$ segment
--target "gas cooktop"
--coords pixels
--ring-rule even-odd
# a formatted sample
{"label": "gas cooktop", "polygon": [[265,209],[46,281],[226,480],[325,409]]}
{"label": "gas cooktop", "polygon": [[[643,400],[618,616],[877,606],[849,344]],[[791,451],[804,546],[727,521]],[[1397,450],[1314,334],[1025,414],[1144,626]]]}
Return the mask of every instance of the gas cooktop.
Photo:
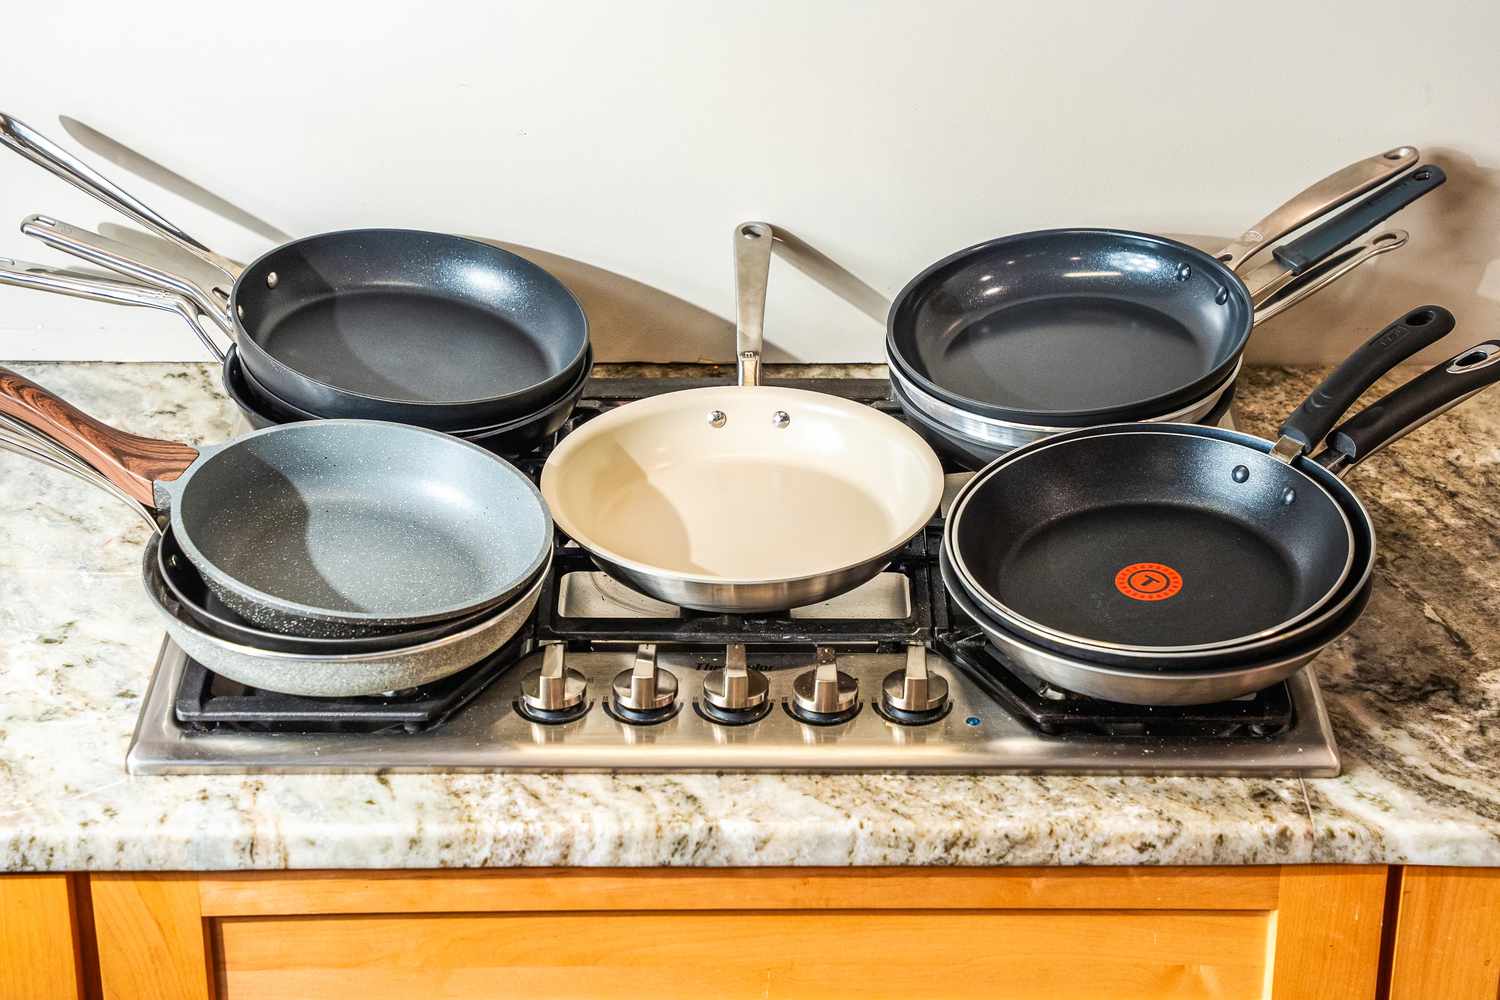
{"label": "gas cooktop", "polygon": [[[859,589],[823,604],[772,615],[715,615],[663,605],[595,571],[585,553],[568,543],[560,547],[534,621],[509,646],[454,677],[419,689],[372,698],[318,699],[248,689],[211,673],[165,641],[126,760],[130,773],[476,771],[962,771],[1331,776],[1340,770],[1337,750],[1317,683],[1310,670],[1255,696],[1211,706],[1155,708],[1108,703],[1050,688],[1000,659],[958,609],[950,606],[937,575],[940,519],[905,547],[886,571]],[[697,380],[611,379],[593,381],[573,424],[629,399],[705,383]],[[895,410],[883,380],[818,380],[792,383]],[[544,451],[519,464],[538,472]]]}

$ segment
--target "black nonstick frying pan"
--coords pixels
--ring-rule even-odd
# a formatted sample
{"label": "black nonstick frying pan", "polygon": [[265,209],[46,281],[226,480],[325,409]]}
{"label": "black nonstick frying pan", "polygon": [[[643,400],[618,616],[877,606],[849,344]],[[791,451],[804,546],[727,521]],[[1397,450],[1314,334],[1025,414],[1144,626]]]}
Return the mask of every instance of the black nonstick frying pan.
{"label": "black nonstick frying pan", "polygon": [[[1075,431],[1021,450],[981,472],[956,498],[945,531],[945,545],[971,596],[1004,627],[1033,642],[1096,662],[1137,663],[1196,653],[1198,664],[1283,637],[1338,595],[1352,593],[1343,581],[1369,572],[1374,532],[1352,492],[1322,467],[1356,462],[1426,419],[1500,379],[1500,344],[1480,344],[1414,381],[1333,431],[1327,461],[1301,457],[1376,374],[1408,351],[1389,327],[1288,421],[1277,444],[1219,429],[1134,424]],[[1422,307],[1410,319],[1438,307]]]}
{"label": "black nonstick frying pan", "polygon": [[173,537],[209,587],[230,608],[263,629],[317,637],[342,637],[447,620],[501,604],[516,595],[550,556],[553,524],[537,490],[522,472],[487,451],[443,433],[394,423],[348,420],[311,421],[266,428],[221,445],[196,447],[132,435],[105,425],[16,373],[0,368],[0,412],[75,455],[140,504],[168,510]]}
{"label": "black nonstick frying pan", "polygon": [[[901,290],[888,316],[887,358],[903,379],[952,406],[1001,421],[1052,426],[1085,426],[1164,413],[1199,400],[1225,380],[1239,360],[1252,329],[1257,289],[1213,255],[1165,237],[1113,229],[1057,229],[1003,237],[963,250],[929,267]],[[1310,268],[1446,179],[1440,168],[1425,165],[1384,185],[1310,236],[1278,248],[1269,279]]]}
{"label": "black nonstick frying pan", "polygon": [[385,419],[443,430],[497,423],[526,414],[555,399],[571,384],[588,351],[588,324],[582,308],[565,286],[542,268],[506,250],[455,235],[392,229],[348,230],[303,238],[270,250],[243,269],[215,253],[22,122],[0,114],[0,142],[176,244],[202,264],[187,275],[121,260],[106,239],[41,215],[29,218],[22,228],[31,235],[92,262],[184,293],[236,341],[244,366],[282,399],[320,416]]}

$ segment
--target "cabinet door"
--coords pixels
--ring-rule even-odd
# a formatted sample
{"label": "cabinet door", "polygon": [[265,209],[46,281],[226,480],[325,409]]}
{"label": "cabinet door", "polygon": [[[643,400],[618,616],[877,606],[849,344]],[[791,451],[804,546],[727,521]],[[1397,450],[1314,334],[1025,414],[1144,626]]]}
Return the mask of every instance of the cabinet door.
{"label": "cabinet door", "polygon": [[1390,1000],[1496,1000],[1500,995],[1500,870],[1410,867],[1402,871],[1391,972]]}
{"label": "cabinet door", "polygon": [[0,998],[7,1000],[77,1000],[84,996],[85,961],[79,935],[78,904],[72,875],[0,875]]}
{"label": "cabinet door", "polygon": [[106,996],[126,1000],[322,998],[685,997],[1047,998],[1248,998],[1366,1000],[1374,995],[1386,870],[1323,868],[1229,868],[1225,869],[831,869],[611,870],[261,874],[172,877],[101,876],[93,880]]}

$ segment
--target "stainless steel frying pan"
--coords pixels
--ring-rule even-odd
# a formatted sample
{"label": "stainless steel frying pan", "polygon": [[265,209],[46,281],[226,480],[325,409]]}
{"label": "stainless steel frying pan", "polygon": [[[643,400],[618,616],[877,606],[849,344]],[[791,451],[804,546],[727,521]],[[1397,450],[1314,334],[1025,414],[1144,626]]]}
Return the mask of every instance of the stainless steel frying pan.
{"label": "stainless steel frying pan", "polygon": [[774,230],[762,222],[736,226],[734,238],[737,266],[739,385],[687,390],[633,402],[593,419],[564,438],[542,469],[541,490],[560,527],[584,548],[605,571],[640,591],[681,606],[727,612],[768,611],[815,603],[853,588],[875,576],[895,552],[930,520],[940,501],[944,478],[936,455],[911,429],[870,407],[824,394],[759,384],[764,307]]}

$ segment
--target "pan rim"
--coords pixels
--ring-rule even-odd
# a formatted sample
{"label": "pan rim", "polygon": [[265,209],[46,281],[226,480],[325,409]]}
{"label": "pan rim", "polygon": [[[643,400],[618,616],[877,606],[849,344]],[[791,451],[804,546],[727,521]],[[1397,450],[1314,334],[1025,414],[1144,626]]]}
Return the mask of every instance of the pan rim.
{"label": "pan rim", "polygon": [[[1193,400],[1192,386],[1206,381],[1216,385],[1242,354],[1254,328],[1254,307],[1251,293],[1240,276],[1208,252],[1173,238],[1140,231],[1109,227],[1063,227],[1026,231],[988,239],[958,250],[933,263],[907,282],[893,300],[887,315],[885,349],[888,364],[901,369],[902,376],[945,403],[998,420],[1039,426],[1080,427],[1133,420],[1132,413],[1154,409],[1161,413]],[[919,289],[943,271],[980,252],[1024,240],[1067,236],[1110,237],[1144,241],[1184,252],[1224,281],[1232,294],[1240,297],[1246,308],[1246,320],[1225,360],[1189,383],[1153,396],[1115,405],[1077,410],[1029,410],[970,398],[944,388],[923,372],[898,348],[897,333],[900,317],[907,312]]]}
{"label": "pan rim", "polygon": [[[200,639],[230,653],[278,662],[333,663],[355,665],[381,663],[405,657],[425,654],[474,638],[493,626],[497,620],[536,596],[549,578],[553,551],[549,545],[544,565],[546,571],[540,573],[530,585],[514,599],[464,630],[416,645],[362,653],[305,654],[274,650],[265,650],[223,639],[208,632],[193,622],[185,621],[162,604],[159,592],[165,584],[149,579],[153,575],[148,570],[145,581],[148,596],[159,613],[169,616]],[[154,536],[148,547],[160,536]],[[154,565],[154,557],[147,560]]]}
{"label": "pan rim", "polygon": [[393,616],[371,612],[334,610],[290,601],[245,584],[206,556],[185,527],[181,511],[183,495],[191,488],[191,479],[216,457],[252,439],[278,433],[316,433],[320,429],[347,426],[371,426],[435,437],[451,445],[470,449],[502,467],[527,489],[542,513],[543,527],[539,551],[517,577],[523,580],[550,556],[554,522],[545,499],[530,478],[502,457],[474,443],[443,432],[402,423],[351,418],[332,418],[281,424],[258,429],[216,445],[203,446],[198,457],[182,475],[161,485],[171,497],[170,522],[179,547],[197,569],[210,567],[222,577],[234,582],[234,591],[270,609],[305,619],[352,624],[374,623],[400,625],[430,622],[474,612],[495,601],[496,597],[468,602],[460,606],[412,615]]}
{"label": "pan rim", "polygon": [[[632,572],[674,582],[720,586],[793,585],[853,570],[897,550],[928,524],[941,503],[943,488],[941,463],[933,449],[918,434],[900,420],[867,405],[816,391],[782,386],[742,386],[733,384],[686,389],[636,400],[603,413],[564,437],[548,458],[541,473],[541,493],[558,527],[584,550]],[[610,432],[612,428],[664,408],[686,406],[682,397],[728,392],[780,395],[795,399],[815,398],[817,402],[861,419],[877,415],[895,424],[889,440],[901,442],[928,465],[928,491],[921,505],[927,512],[891,534],[889,539],[860,558],[807,573],[771,578],[737,577],[674,571],[624,556],[608,546],[597,544],[581,529],[557,496],[559,476],[567,476],[568,456],[589,441]]]}
{"label": "pan rim", "polygon": [[[1052,449],[1095,438],[1144,435],[1217,439],[1267,457],[1271,443],[1244,432],[1188,425],[1145,427],[1135,422],[1080,429],[1075,432],[1046,439],[998,458],[972,477],[953,499],[944,528],[944,549],[948,551],[957,576],[964,585],[985,595],[984,601],[971,597],[977,603],[1005,609],[998,617],[1067,645],[1124,656],[1145,658],[1169,656],[1185,657],[1235,649],[1274,639],[1316,614],[1343,591],[1354,569],[1355,544],[1354,528],[1343,505],[1332,495],[1330,486],[1318,480],[1301,464],[1311,460],[1301,457],[1286,466],[1328,501],[1337,512],[1345,532],[1345,555],[1343,569],[1335,582],[1318,599],[1293,616],[1255,632],[1214,642],[1161,646],[1118,643],[1075,635],[1035,621],[1013,610],[979,582],[956,542],[956,529],[977,488],[1013,463]],[[1373,530],[1368,513],[1354,491],[1333,476],[1334,481],[1359,512],[1372,537],[1372,554],[1364,570],[1367,577],[1373,566]]]}
{"label": "pan rim", "polygon": [[[520,255],[479,238],[440,231],[395,227],[352,227],[311,234],[271,247],[250,261],[234,279],[229,296],[228,313],[239,336],[260,346],[246,328],[240,316],[240,290],[256,267],[273,255],[293,247],[322,239],[359,234],[387,234],[434,237],[475,245],[509,258],[537,274],[560,289],[575,310],[581,323],[582,335],[579,349],[569,361],[544,382],[561,377],[578,365],[592,343],[588,316],[577,296],[568,286],[548,270]],[[533,389],[536,384],[498,396],[442,401],[407,399],[377,395],[340,387],[298,372],[261,347],[261,352],[278,367],[291,375],[328,390],[359,396],[373,404],[438,409],[491,404],[501,405],[507,400]]]}

